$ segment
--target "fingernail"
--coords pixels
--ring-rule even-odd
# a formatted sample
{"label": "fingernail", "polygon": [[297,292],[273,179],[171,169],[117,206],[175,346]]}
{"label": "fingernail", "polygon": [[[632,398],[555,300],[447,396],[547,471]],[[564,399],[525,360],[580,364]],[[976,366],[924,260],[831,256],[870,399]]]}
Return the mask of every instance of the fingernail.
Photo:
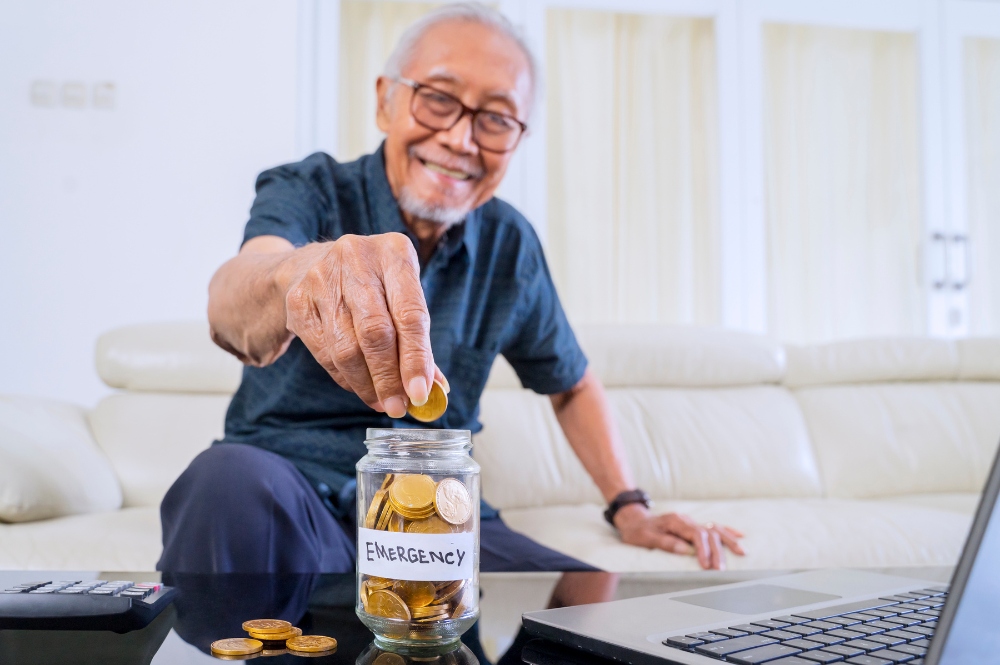
{"label": "fingernail", "polygon": [[450,394],[450,385],[447,379],[447,378],[442,375],[441,382],[443,388],[446,394]]}
{"label": "fingernail", "polygon": [[412,403],[416,406],[421,406],[426,403],[429,395],[428,385],[423,377],[414,377],[409,383],[407,392]]}
{"label": "fingernail", "polygon": [[397,396],[392,396],[385,400],[384,401],[385,412],[392,418],[402,418],[406,413],[406,406],[402,398]]}

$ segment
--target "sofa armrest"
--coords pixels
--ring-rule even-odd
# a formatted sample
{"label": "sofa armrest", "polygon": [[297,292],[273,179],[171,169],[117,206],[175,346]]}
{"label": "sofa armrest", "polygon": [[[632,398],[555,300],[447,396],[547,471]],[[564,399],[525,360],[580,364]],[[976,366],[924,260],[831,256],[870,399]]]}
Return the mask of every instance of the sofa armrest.
{"label": "sofa armrest", "polygon": [[0,522],[24,522],[74,514],[113,510],[121,507],[122,495],[118,480],[110,464],[96,444],[87,425],[85,411],[77,406],[44,399],[0,395]]}

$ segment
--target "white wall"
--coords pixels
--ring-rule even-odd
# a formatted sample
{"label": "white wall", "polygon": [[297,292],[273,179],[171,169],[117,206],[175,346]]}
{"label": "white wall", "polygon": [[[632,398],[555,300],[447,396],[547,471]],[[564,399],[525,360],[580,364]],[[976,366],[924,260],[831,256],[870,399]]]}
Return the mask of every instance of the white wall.
{"label": "white wall", "polygon": [[[209,278],[217,266],[236,252],[252,198],[255,174],[270,166],[295,159],[296,75],[296,3],[289,0],[184,0],[162,1],[92,0],[76,2],[0,0],[0,355],[0,392],[46,396],[91,405],[109,390],[98,380],[92,359],[98,334],[119,325],[169,319],[204,319]],[[66,81],[87,85],[85,108],[62,107],[58,97]],[[54,82],[57,98],[53,107],[33,105],[30,93],[34,81]],[[115,87],[115,108],[103,109],[93,106],[93,84],[111,81]]]}

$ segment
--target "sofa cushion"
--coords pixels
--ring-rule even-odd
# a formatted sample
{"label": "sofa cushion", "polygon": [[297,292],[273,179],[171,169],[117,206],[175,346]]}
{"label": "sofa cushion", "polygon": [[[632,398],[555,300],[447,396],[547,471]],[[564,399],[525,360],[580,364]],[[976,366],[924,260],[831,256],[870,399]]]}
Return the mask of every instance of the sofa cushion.
{"label": "sofa cushion", "polygon": [[813,387],[795,391],[813,443],[827,494],[832,497],[859,498],[928,493],[979,492],[988,473],[1000,436],[1000,383],[925,382]]}
{"label": "sofa cushion", "polygon": [[[674,512],[686,513],[701,523],[712,521],[737,528],[747,535],[742,542],[747,553],[742,557],[727,553],[727,566],[732,569],[761,569],[784,570],[801,568],[927,566],[954,565],[961,552],[971,520],[971,515],[889,502],[828,499],[748,499],[736,501],[669,502],[656,505],[657,513]],[[610,572],[697,571],[696,558],[624,545],[602,516],[603,506],[592,504],[503,511],[502,515],[510,527],[551,548]]]}
{"label": "sofa cushion", "polygon": [[65,517],[24,524],[0,524],[0,570],[153,571],[161,551],[161,533],[158,507],[144,507]]}
{"label": "sofa cushion", "polygon": [[148,391],[232,394],[239,386],[242,375],[242,365],[237,359],[214,344],[210,337],[208,322],[170,322],[130,326],[116,329],[102,335],[98,340],[96,348],[96,367],[101,378],[109,387],[139,391]]}
{"label": "sofa cushion", "polygon": [[103,399],[89,416],[94,437],[107,456],[120,480],[125,506],[158,506],[167,490],[195,456],[209,446],[214,439],[222,438],[225,413],[230,400],[228,395],[196,395],[136,392],[116,394]]}
{"label": "sofa cushion", "polygon": [[[750,497],[819,497],[822,493],[819,476],[806,428],[794,399],[785,389],[773,385],[741,388],[697,389],[610,389],[608,393],[635,479],[655,499],[730,499]],[[482,432],[475,437],[474,455],[482,467],[483,492],[487,501],[500,508],[522,508],[582,503],[602,503],[602,498],[563,435],[547,398],[524,390],[488,390],[481,400]]]}
{"label": "sofa cushion", "polygon": [[110,464],[92,438],[87,426],[83,410],[74,406],[53,401],[22,397],[0,396],[0,521],[22,522],[88,512],[116,510],[122,503],[122,493]]}

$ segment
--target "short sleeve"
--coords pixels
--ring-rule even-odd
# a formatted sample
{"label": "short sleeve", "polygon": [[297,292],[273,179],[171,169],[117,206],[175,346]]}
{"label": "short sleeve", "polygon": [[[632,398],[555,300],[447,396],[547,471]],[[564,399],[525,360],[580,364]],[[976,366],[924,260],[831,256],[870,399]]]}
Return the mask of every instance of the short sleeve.
{"label": "short sleeve", "polygon": [[569,390],[581,380],[587,366],[587,360],[564,313],[540,245],[533,231],[529,230],[530,237],[526,239],[524,267],[519,280],[525,299],[516,319],[516,327],[508,343],[501,348],[501,353],[513,367],[523,386],[541,394],[556,394]]}
{"label": "short sleeve", "polygon": [[314,185],[289,166],[282,166],[260,173],[256,183],[256,197],[251,207],[250,218],[245,228],[243,243],[255,237],[269,235],[285,238],[298,248],[319,239],[319,222],[323,217],[323,205]]}

